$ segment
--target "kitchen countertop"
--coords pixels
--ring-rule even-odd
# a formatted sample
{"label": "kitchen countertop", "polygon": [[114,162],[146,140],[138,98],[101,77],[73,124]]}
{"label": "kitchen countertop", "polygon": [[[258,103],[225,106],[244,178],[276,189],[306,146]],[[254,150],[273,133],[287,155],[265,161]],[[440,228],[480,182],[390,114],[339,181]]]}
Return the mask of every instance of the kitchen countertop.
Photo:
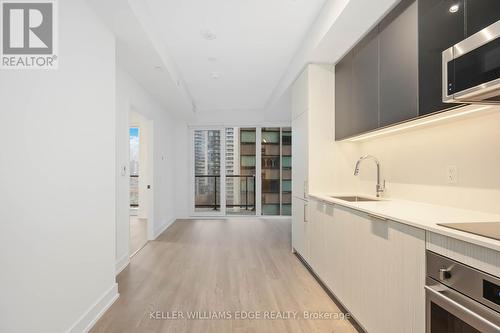
{"label": "kitchen countertop", "polygon": [[[437,225],[443,223],[500,222],[500,215],[493,214],[476,211],[418,202],[395,199],[383,199],[376,201],[349,202],[344,200],[332,198],[331,196],[349,196],[353,194],[308,194],[311,198],[349,208],[366,213],[379,216],[397,222],[409,225],[447,236],[467,242],[495,250],[500,252],[500,241]],[[362,195],[364,197],[373,198],[373,197]]]}

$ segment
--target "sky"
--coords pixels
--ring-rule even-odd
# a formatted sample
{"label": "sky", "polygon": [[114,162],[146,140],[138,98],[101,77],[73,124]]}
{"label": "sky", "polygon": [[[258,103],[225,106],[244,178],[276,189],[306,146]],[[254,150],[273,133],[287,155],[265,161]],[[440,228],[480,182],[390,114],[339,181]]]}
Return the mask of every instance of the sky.
{"label": "sky", "polygon": [[129,132],[130,140],[130,160],[133,161],[138,161],[139,155],[138,157],[139,149],[139,128],[130,128]]}
{"label": "sky", "polygon": [[133,127],[131,128],[130,129],[130,137],[138,137],[139,135],[139,128]]}

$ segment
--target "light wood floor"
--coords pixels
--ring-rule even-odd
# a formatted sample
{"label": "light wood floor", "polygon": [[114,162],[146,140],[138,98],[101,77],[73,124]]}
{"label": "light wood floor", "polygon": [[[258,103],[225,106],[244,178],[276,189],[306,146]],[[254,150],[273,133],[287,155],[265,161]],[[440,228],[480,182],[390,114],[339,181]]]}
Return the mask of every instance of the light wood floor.
{"label": "light wood floor", "polygon": [[144,246],[147,242],[147,219],[141,218],[136,217],[138,216],[130,216],[130,255],[132,255]]}
{"label": "light wood floor", "polygon": [[[207,332],[221,333],[226,332],[272,333],[285,332],[333,332],[340,333],[357,331],[347,320],[302,319],[303,311],[337,313],[339,309],[291,251],[290,238],[290,222],[286,220],[253,220],[189,220],[177,221],[155,241],[151,241],[132,259],[130,265],[118,277],[120,297],[97,323],[91,332],[121,333],[130,332],[184,332],[188,333]],[[187,317],[189,311],[230,311],[232,316],[237,316],[236,311],[251,311],[264,317],[264,311],[297,311],[299,319],[279,320],[234,320],[150,319],[151,311],[159,311],[166,317],[172,311],[179,311]]]}

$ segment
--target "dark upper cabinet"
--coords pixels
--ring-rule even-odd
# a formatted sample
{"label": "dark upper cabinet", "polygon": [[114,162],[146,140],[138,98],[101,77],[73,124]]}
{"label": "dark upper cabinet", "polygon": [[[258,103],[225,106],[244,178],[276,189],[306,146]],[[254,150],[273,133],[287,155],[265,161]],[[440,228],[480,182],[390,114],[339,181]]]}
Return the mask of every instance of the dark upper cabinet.
{"label": "dark upper cabinet", "polygon": [[466,35],[469,36],[496,22],[496,21],[500,20],[500,0],[466,0]]}
{"label": "dark upper cabinet", "polygon": [[351,135],[372,130],[378,127],[379,83],[379,48],[378,29],[374,29],[353,49],[352,60],[352,88],[353,92],[351,95],[351,116],[352,120]]}
{"label": "dark upper cabinet", "polygon": [[[419,48],[418,52],[419,58],[419,74],[418,78],[419,86],[419,115],[424,115],[432,113],[456,106],[460,104],[446,104],[442,102],[442,52],[465,38],[464,0],[418,0],[418,24]],[[458,4],[457,10],[453,12],[449,9]]]}
{"label": "dark upper cabinet", "polygon": [[403,0],[336,65],[335,119],[336,139],[343,139],[382,127],[456,107],[462,104],[442,103],[442,52],[457,43],[500,19],[500,0]]}
{"label": "dark upper cabinet", "polygon": [[335,65],[335,105],[336,109],[335,116],[335,135],[336,139],[342,139],[354,134],[352,120],[350,113],[352,108],[352,50],[339,62]]}
{"label": "dark upper cabinet", "polygon": [[418,83],[416,79],[418,75],[417,6],[415,1],[404,1],[382,21],[379,27],[380,53],[380,121],[379,126],[385,126],[414,118],[418,115]]}
{"label": "dark upper cabinet", "polygon": [[335,66],[335,103],[336,107],[335,122],[335,136],[337,140],[342,139],[364,132],[372,130],[378,127],[378,99],[379,97],[378,88],[379,75],[378,70],[378,31],[376,30],[370,33],[339,62]]}

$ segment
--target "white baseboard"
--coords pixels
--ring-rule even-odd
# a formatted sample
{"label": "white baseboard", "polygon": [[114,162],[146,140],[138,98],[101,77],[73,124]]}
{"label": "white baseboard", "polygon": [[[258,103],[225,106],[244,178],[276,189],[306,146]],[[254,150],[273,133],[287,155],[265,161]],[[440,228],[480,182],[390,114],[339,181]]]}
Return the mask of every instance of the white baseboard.
{"label": "white baseboard", "polygon": [[103,294],[67,331],[66,333],[85,333],[89,332],[94,325],[109,308],[119,297],[118,290],[118,285],[115,283],[112,287]]}
{"label": "white baseboard", "polygon": [[155,230],[154,234],[154,238],[153,239],[155,240],[167,229],[176,221],[176,218],[172,218],[172,219],[159,228],[160,229]]}
{"label": "white baseboard", "polygon": [[120,274],[128,265],[130,262],[130,257],[127,252],[121,258],[116,261],[115,267],[116,275]]}

